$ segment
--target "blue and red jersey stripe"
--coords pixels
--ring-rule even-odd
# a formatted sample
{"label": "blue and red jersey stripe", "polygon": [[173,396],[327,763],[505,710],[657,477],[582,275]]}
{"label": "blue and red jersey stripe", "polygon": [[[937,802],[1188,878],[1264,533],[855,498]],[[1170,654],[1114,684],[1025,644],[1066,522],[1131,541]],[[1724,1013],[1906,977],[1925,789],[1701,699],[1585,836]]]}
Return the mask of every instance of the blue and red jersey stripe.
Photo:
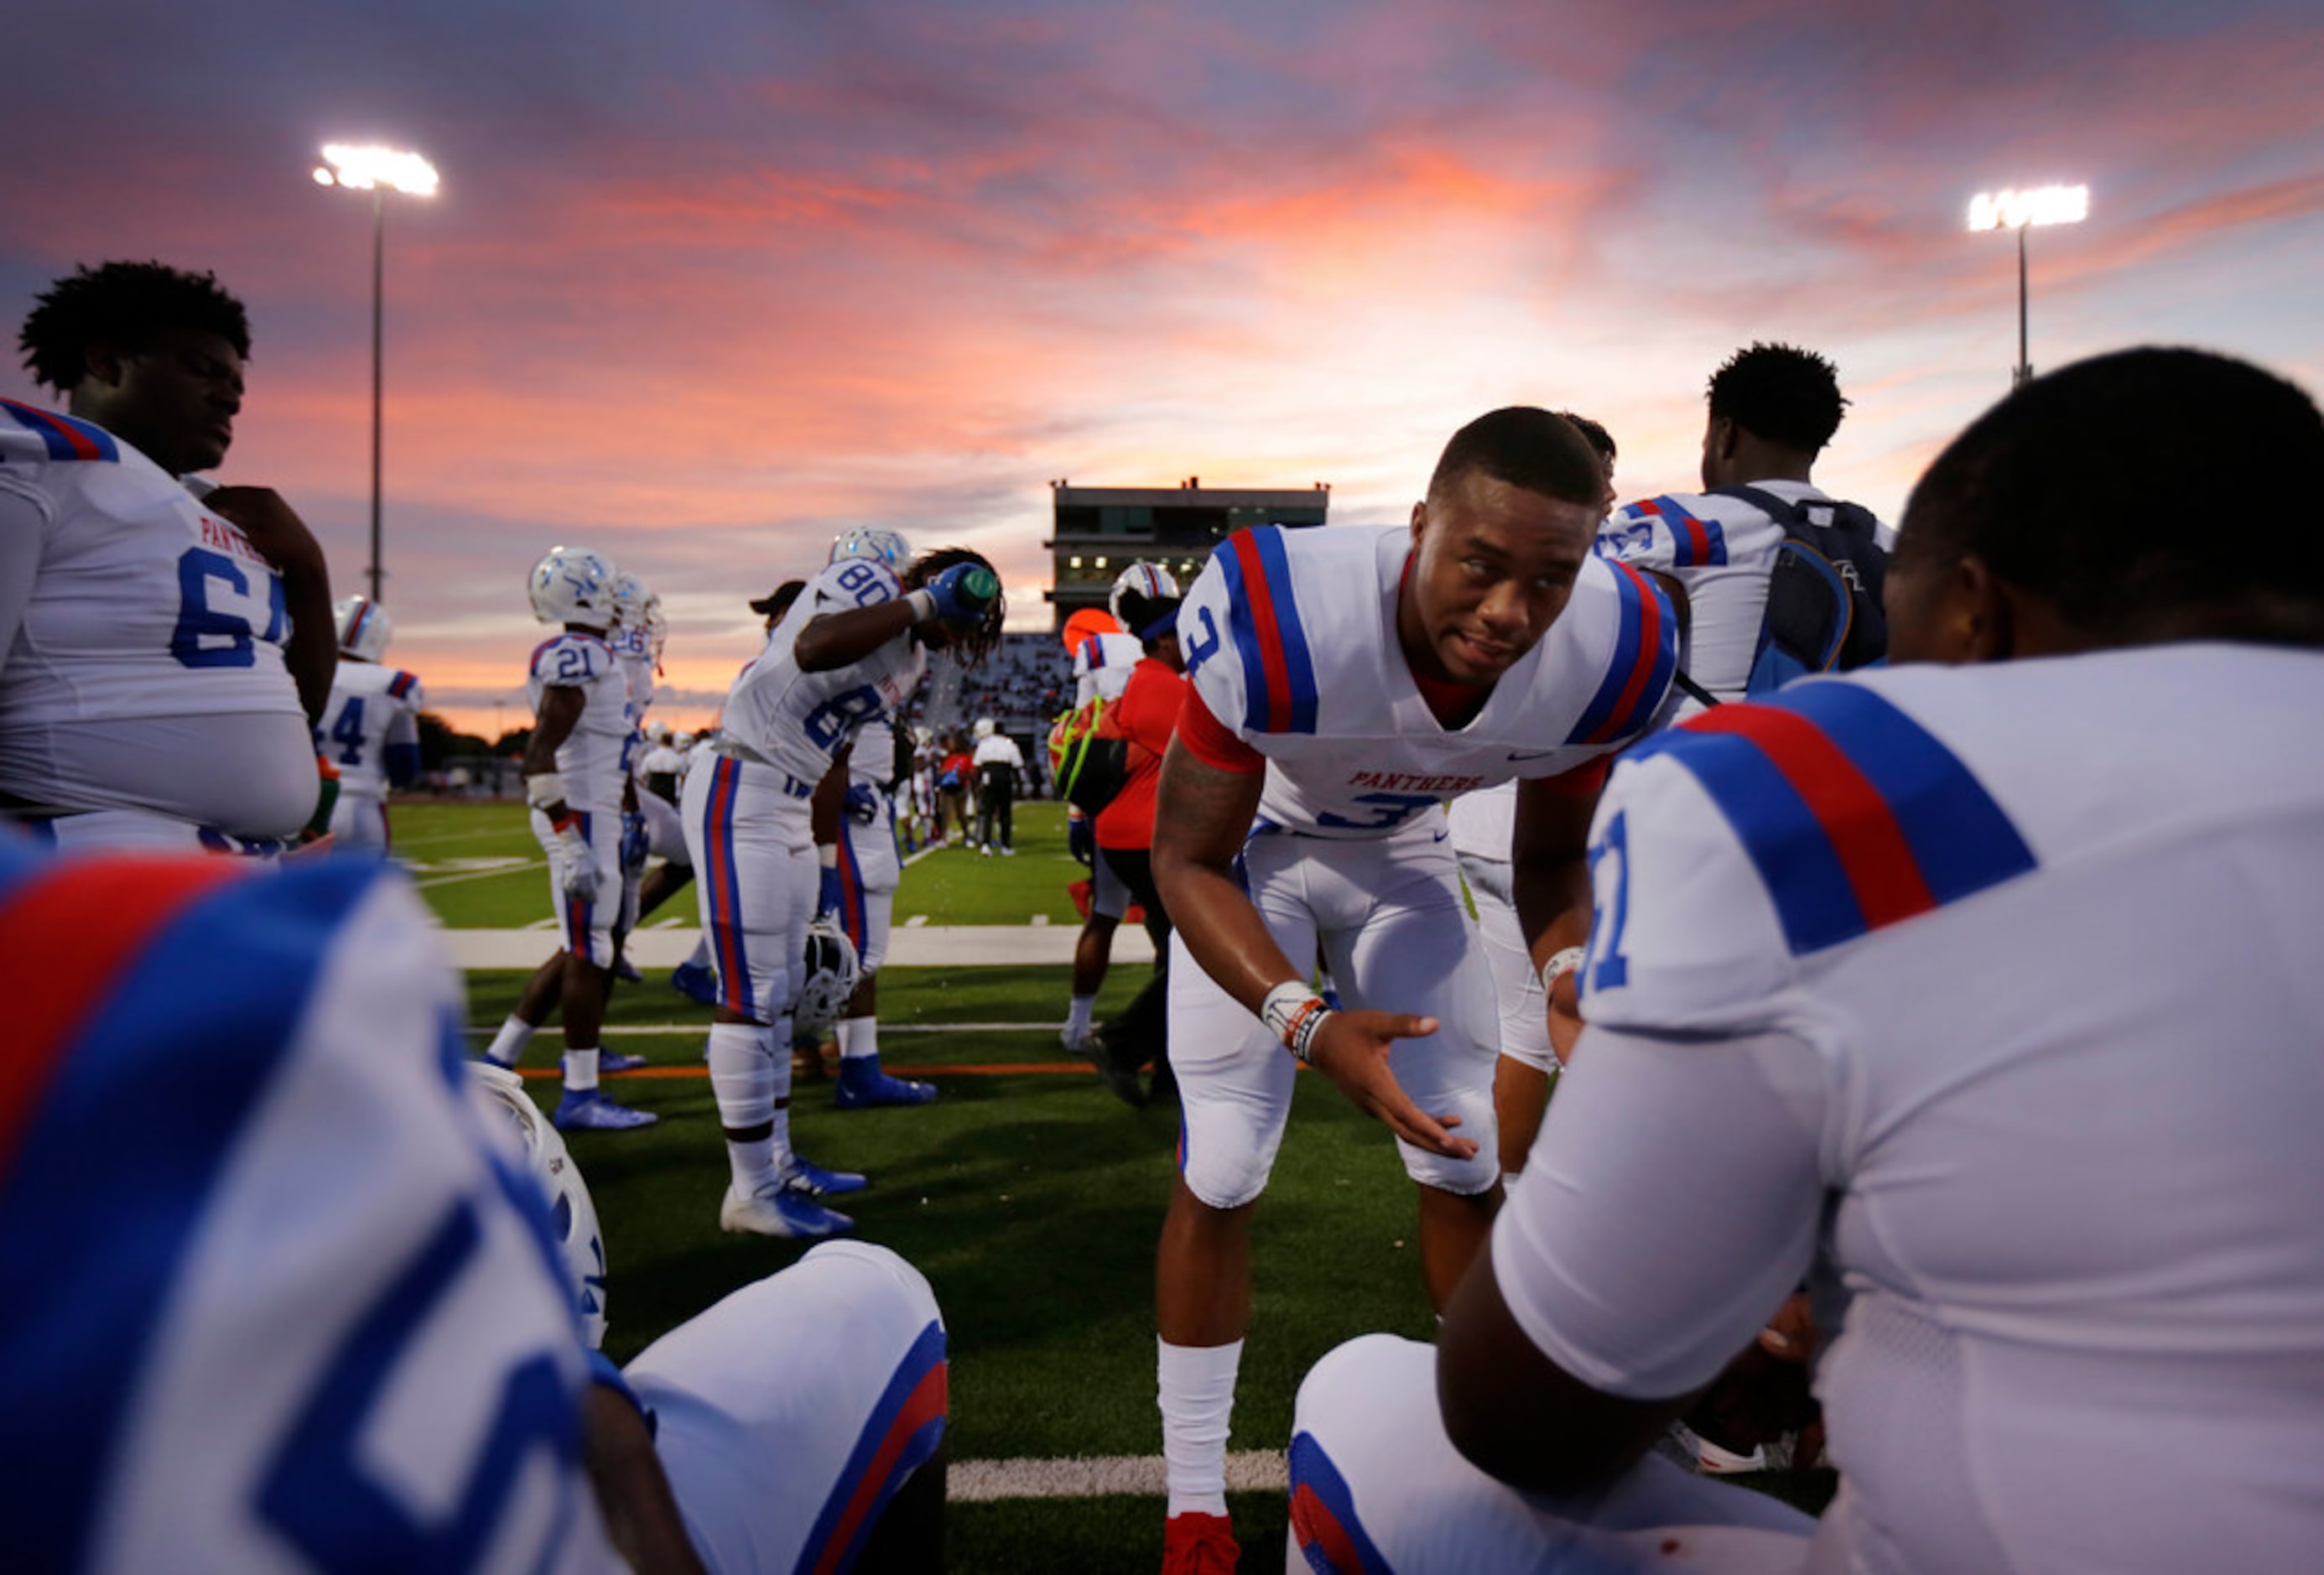
{"label": "blue and red jersey stripe", "polygon": [[0,406],[21,425],[41,437],[51,461],[119,461],[119,447],[111,435],[94,424],[70,416],[46,410],[7,399],[0,399]]}
{"label": "blue and red jersey stripe", "polygon": [[1235,533],[1213,553],[1229,587],[1228,622],[1242,672],[1246,695],[1244,727],[1250,732],[1314,734],[1317,728],[1319,693],[1312,658],[1298,612],[1280,527],[1256,527]]}
{"label": "blue and red jersey stripe", "polygon": [[1290,1516],[1292,1529],[1306,1563],[1320,1575],[1392,1575],[1391,1566],[1365,1533],[1354,1506],[1352,1492],[1337,1468],[1312,1434],[1303,1432],[1295,1436],[1289,1453]]}
{"label": "blue and red jersey stripe", "polygon": [[416,676],[407,671],[399,670],[392,677],[388,686],[388,692],[393,697],[400,699],[407,697],[417,682]]}
{"label": "blue and red jersey stripe", "polygon": [[932,1458],[941,1441],[948,1418],[948,1375],[945,1331],[934,1321],[924,1329],[905,1355],[874,1407],[807,1538],[798,1569],[825,1575],[852,1568],[885,1506],[914,1470]]}
{"label": "blue and red jersey stripe", "polygon": [[1839,681],[1803,683],[1768,703],[1717,707],[1641,748],[1638,758],[1666,753],[1693,775],[1736,831],[1769,894],[1794,956],[1818,952],[1970,896],[2034,870],[2036,859],[2013,822],[1964,762],[1905,713],[1867,686]]}
{"label": "blue and red jersey stripe", "polygon": [[837,847],[837,866],[841,890],[840,926],[861,958],[868,939],[867,894],[853,839],[865,832],[892,837],[893,834],[886,826],[862,827],[844,818]]}
{"label": "blue and red jersey stripe", "polygon": [[1716,519],[1696,515],[1673,497],[1665,494],[1633,505],[1637,513],[1661,519],[1674,539],[1674,565],[1683,567],[1727,566],[1729,558],[1721,526]]}
{"label": "blue and red jersey stripe", "polygon": [[742,921],[733,840],[734,806],[741,776],[741,761],[719,756],[708,763],[713,776],[704,811],[705,869],[697,872],[710,898],[709,932],[723,1006],[755,1019],[757,1014],[744,949]]}
{"label": "blue and red jersey stripe", "polygon": [[1618,622],[1614,653],[1598,689],[1564,741],[1579,746],[1621,741],[1643,730],[1659,709],[1673,680],[1678,652],[1676,613],[1665,593],[1639,571],[1620,560],[1600,560],[1614,576],[1618,597]]}

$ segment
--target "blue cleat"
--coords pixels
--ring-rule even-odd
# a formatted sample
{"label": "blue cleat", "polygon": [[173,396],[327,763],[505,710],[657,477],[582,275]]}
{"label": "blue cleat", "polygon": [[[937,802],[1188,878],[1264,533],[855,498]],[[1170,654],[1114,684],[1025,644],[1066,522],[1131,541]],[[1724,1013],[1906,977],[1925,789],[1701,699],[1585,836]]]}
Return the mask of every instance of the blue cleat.
{"label": "blue cleat", "polygon": [[649,1064],[647,1057],[620,1053],[601,1051],[599,1055],[598,1069],[601,1074],[635,1071]]}
{"label": "blue cleat", "polygon": [[770,1189],[745,1196],[730,1186],[720,1207],[720,1223],[723,1230],[792,1239],[816,1239],[852,1230],[854,1222],[850,1217],[825,1208],[807,1195],[779,1183]]}
{"label": "blue cleat", "polygon": [[869,1184],[866,1176],[858,1173],[827,1171],[795,1155],[782,1176],[784,1187],[816,1198],[862,1192]]}
{"label": "blue cleat", "polygon": [[562,1130],[623,1130],[652,1125],[659,1119],[656,1114],[619,1106],[595,1089],[585,1091],[567,1090],[551,1119],[554,1126]]}
{"label": "blue cleat", "polygon": [[716,974],[709,965],[687,961],[672,969],[669,982],[674,990],[702,1005],[714,1007],[719,1004]]}
{"label": "blue cleat", "polygon": [[835,1099],[835,1107],[842,1110],[884,1106],[908,1106],[928,1103],[936,1097],[936,1088],[930,1083],[894,1078],[882,1072],[876,1056],[842,1058]]}

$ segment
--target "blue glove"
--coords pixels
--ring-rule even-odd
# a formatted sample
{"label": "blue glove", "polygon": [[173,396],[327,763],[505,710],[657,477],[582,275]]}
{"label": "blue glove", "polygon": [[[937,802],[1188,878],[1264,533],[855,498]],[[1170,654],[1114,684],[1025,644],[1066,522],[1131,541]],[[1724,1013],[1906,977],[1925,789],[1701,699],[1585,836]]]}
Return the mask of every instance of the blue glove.
{"label": "blue glove", "polygon": [[845,791],[843,806],[845,812],[860,824],[870,825],[879,818],[880,805],[878,790],[868,783],[852,783]]}
{"label": "blue glove", "polygon": [[1095,848],[1093,821],[1087,815],[1075,815],[1069,819],[1068,836],[1070,854],[1080,863],[1093,868]]}
{"label": "blue glove", "polygon": [[945,623],[961,627],[974,627],[1000,593],[1001,587],[997,576],[979,564],[961,563],[944,570],[926,586],[933,598],[937,617]]}
{"label": "blue glove", "polygon": [[840,872],[835,865],[821,869],[818,914],[828,914],[837,912],[842,906],[843,893]]}
{"label": "blue glove", "polygon": [[647,861],[649,851],[649,835],[643,814],[632,812],[623,814],[620,856],[623,870],[641,869]]}

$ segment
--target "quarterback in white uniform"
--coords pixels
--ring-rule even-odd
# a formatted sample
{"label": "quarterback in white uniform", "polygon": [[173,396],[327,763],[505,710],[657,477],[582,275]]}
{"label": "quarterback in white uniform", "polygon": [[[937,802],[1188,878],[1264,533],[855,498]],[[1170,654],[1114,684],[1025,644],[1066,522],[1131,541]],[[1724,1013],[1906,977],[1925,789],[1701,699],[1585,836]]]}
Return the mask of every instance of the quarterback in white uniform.
{"label": "quarterback in white uniform", "polygon": [[[1164,769],[1153,845],[1154,874],[1176,928],[1170,974],[1169,1053],[1184,1101],[1180,1176],[1164,1230],[1158,1270],[1159,1373],[1171,1500],[1165,1562],[1185,1562],[1203,1542],[1225,1543],[1222,1456],[1248,1300],[1250,1220],[1283,1133],[1297,1064],[1311,1063],[1391,1128],[1419,1194],[1422,1268],[1439,1306],[1483,1239],[1500,1192],[1493,1145],[1491,986],[1462,908],[1440,799],[1505,779],[1594,772],[1603,756],[1646,731],[1662,705],[1676,660],[1674,610],[1645,576],[1591,553],[1603,486],[1598,459],[1574,428],[1547,411],[1514,408],[1488,414],[1453,436],[1407,529],[1250,530],[1229,539],[1189,593],[1176,622],[1193,686]],[[1553,964],[1587,934],[1583,834],[1593,793],[1527,792],[1518,806],[1517,883],[1537,953]],[[1332,1011],[1308,982],[1319,951],[1353,1010]]]}
{"label": "quarterback in white uniform", "polygon": [[249,328],[242,307],[210,279],[150,263],[109,263],[57,281],[25,323],[21,340],[38,379],[69,394],[69,415],[0,400],[0,809],[61,843],[274,851],[318,810],[318,767],[308,728],[327,697],[333,659],[327,570],[310,532],[272,492],[179,479],[222,462],[241,401]]}
{"label": "quarterback in white uniform", "polygon": [[[998,640],[1000,584],[982,557],[957,548],[923,556],[901,577],[878,557],[842,558],[817,574],[774,628],[764,649],[736,679],[724,704],[715,758],[687,775],[681,808],[719,991],[706,1053],[733,1177],[720,1211],[724,1229],[788,1237],[825,1237],[853,1224],[815,1197],[862,1188],[863,1177],[812,1167],[788,1149],[789,1023],[805,973],[807,931],[822,898],[816,843],[835,841],[835,824],[820,838],[809,802],[860,727],[907,701],[926,670],[925,644],[961,643],[974,656]],[[838,815],[839,790],[819,802],[826,817]]]}
{"label": "quarterback in white uniform", "polygon": [[[2324,1541],[2324,1159],[2315,940],[2324,921],[2324,556],[2307,534],[2273,554],[2225,554],[2202,527],[2222,470],[2266,496],[2313,496],[2324,484],[2324,419],[2302,391],[2247,365],[2193,351],[2137,350],[2083,362],[2022,387],[1955,440],[1916,486],[1886,587],[1894,670],[1796,683],[1769,704],[1723,707],[1651,742],[1615,771],[1592,834],[1598,920],[1582,969],[1590,1025],[1528,1176],[1447,1315],[1431,1382],[1428,1349],[1376,1336],[1335,1353],[1305,1386],[1293,1453],[1295,1521],[1314,1568],[1540,1568],[1559,1550],[1596,1568],[2188,1570],[2304,1569]],[[1641,1450],[1754,1336],[1806,1274],[1823,1340],[1815,1374],[1841,1490],[1821,1522],[1773,1523],[1765,1499],[1677,1478]]]}
{"label": "quarterback in white uniform", "polygon": [[421,684],[412,673],[383,666],[381,660],[392,633],[386,610],[356,594],[334,608],[341,655],[329,701],[315,732],[315,746],[338,772],[339,795],[330,821],[334,850],[385,854],[390,844],[386,799],[391,787],[405,787],[416,780],[420,766],[418,717],[425,704]]}

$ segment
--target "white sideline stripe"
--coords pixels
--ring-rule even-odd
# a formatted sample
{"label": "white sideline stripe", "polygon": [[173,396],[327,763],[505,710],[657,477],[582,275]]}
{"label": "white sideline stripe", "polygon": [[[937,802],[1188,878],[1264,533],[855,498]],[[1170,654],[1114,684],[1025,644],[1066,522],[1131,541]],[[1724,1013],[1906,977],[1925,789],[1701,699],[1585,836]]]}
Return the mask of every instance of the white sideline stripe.
{"label": "white sideline stripe", "polygon": [[[954,1023],[903,1024],[882,1021],[878,1025],[881,1036],[918,1034],[1011,1033],[1060,1030],[1061,1025],[1055,1019],[1036,1022]],[[702,1021],[653,1025],[602,1025],[600,1031],[604,1036],[638,1036],[701,1035],[708,1026]],[[498,1032],[499,1025],[476,1025],[466,1027],[468,1034],[489,1038]]]}
{"label": "white sideline stripe", "polygon": [[929,920],[929,916],[923,914],[914,914],[905,920],[905,928],[918,928],[926,926]]}
{"label": "white sideline stripe", "polygon": [[[1073,1458],[1055,1460],[1020,1459],[950,1462],[946,1469],[946,1497],[953,1501],[1089,1497],[1105,1496],[1165,1497],[1167,1490],[1164,1456]],[[1226,1457],[1225,1485],[1229,1492],[1287,1491],[1287,1469],[1284,1451],[1248,1451],[1231,1452]]]}

